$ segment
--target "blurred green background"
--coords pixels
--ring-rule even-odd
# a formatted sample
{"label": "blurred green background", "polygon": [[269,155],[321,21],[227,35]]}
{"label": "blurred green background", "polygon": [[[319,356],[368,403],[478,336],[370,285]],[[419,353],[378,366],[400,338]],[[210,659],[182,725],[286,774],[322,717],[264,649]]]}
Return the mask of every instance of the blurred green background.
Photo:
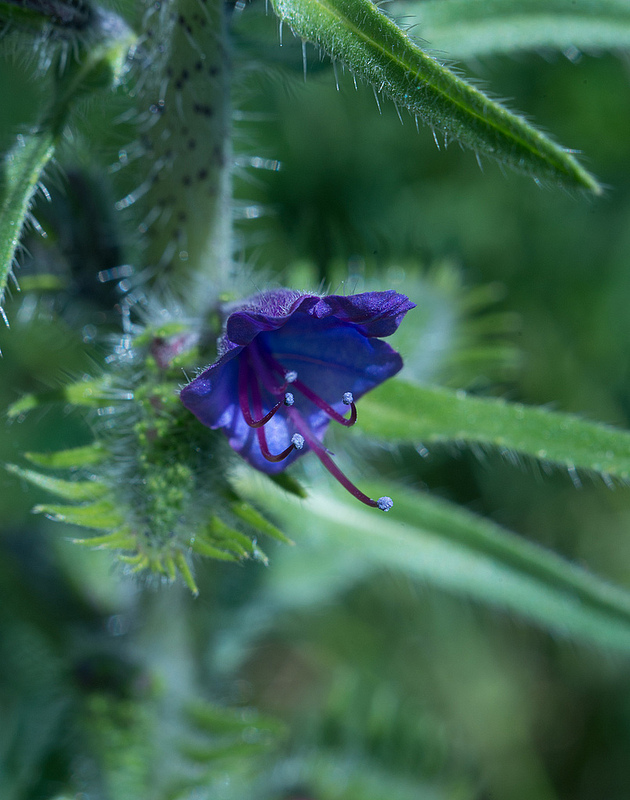
{"label": "blurred green background", "polygon": [[[360,574],[349,553],[331,552],[293,533],[297,547],[268,547],[271,566],[199,564],[197,601],[177,586],[143,585],[115,570],[105,553],[85,552],[69,541],[75,532],[29,512],[43,495],[7,473],[0,473],[0,797],[7,800],[193,797],[353,799],[416,798],[535,800],[625,800],[630,794],[630,681],[626,659],[539,633],[520,620],[435,591],[391,572]],[[630,97],[627,55],[524,54],[467,64],[465,70],[582,157],[608,189],[595,201],[509,174],[454,145],[438,151],[430,133],[382,99],[379,114],[372,91],[333,69],[310,46],[304,82],[301,45],[286,33],[279,49],[277,22],[257,3],[234,18],[236,203],[240,283],[255,291],[266,284],[353,291],[376,285],[409,291],[419,308],[428,351],[441,340],[426,377],[628,427],[630,409],[630,135]],[[5,305],[12,329],[0,331],[0,408],[5,409],[25,392],[46,390],[96,369],[107,354],[106,334],[117,329],[116,293],[96,280],[96,273],[128,258],[135,246],[127,220],[117,221],[109,200],[123,195],[121,179],[106,169],[133,133],[127,125],[102,125],[127,107],[124,95],[102,107],[86,105],[47,182],[55,203],[38,202],[34,212],[49,238],[29,235],[18,276],[24,288]],[[411,448],[382,452],[379,470],[459,502],[627,587],[630,583],[630,489],[539,467],[494,455],[434,447],[423,457]],[[214,759],[206,787],[180,796],[166,792],[183,756],[171,744],[185,735],[176,707],[193,697],[244,710],[252,705],[288,726],[271,756],[247,769]],[[19,462],[23,451],[43,451],[89,442],[92,420],[53,405],[0,428],[0,461]],[[10,36],[1,40],[0,99],[2,148],[35,119],[46,86]],[[492,299],[488,339],[513,354],[493,362],[490,348],[475,361],[475,342],[489,313],[474,302],[479,293]],[[29,291],[38,275],[51,273],[60,283],[55,291]],[[280,162],[280,169],[249,169],[252,158]]]}

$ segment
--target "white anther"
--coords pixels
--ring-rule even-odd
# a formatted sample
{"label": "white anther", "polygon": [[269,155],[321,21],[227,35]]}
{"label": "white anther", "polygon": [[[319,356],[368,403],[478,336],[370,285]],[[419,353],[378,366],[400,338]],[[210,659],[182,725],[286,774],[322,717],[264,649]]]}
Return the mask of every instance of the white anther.
{"label": "white anther", "polygon": [[303,449],[305,442],[304,438],[300,433],[295,433],[292,437],[291,441],[295,448],[299,450]]}
{"label": "white anther", "polygon": [[289,384],[293,383],[297,380],[298,374],[296,371],[292,370],[287,372],[286,372],[284,377],[287,384]]}
{"label": "white anther", "polygon": [[348,392],[350,391],[344,393],[342,398],[343,402],[345,405],[349,405],[353,403],[353,396],[352,392]]}
{"label": "white anther", "polygon": [[377,507],[381,510],[386,512],[390,510],[393,506],[393,500],[387,496],[382,496],[377,501]]}
{"label": "white anther", "polygon": [[284,404],[287,406],[293,406],[295,401],[293,393],[289,392],[286,392],[284,398]]}

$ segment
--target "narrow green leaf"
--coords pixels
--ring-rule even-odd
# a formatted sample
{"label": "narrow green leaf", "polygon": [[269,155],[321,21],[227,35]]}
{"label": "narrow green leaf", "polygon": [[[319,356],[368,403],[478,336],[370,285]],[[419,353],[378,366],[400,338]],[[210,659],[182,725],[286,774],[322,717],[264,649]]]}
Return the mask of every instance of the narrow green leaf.
{"label": "narrow green leaf", "polygon": [[466,82],[415,45],[407,35],[369,0],[272,0],[275,9],[282,20],[288,23],[296,35],[319,46],[333,58],[341,60],[357,75],[371,83],[375,88],[446,136],[460,141],[463,145],[537,178],[550,179],[568,187],[583,188],[599,195],[602,190],[598,183],[571,155],[525,121]]}
{"label": "narrow green leaf", "polygon": [[271,481],[287,492],[297,497],[304,498],[308,496],[307,492],[297,479],[285,473],[278,473],[280,474],[268,476]]}
{"label": "narrow green leaf", "polygon": [[24,453],[26,459],[39,466],[54,469],[70,469],[94,465],[102,462],[106,456],[107,451],[102,444],[96,442],[89,445],[59,451],[44,453]]}
{"label": "narrow green leaf", "polygon": [[201,555],[211,558],[227,561],[238,561],[238,556],[244,554],[240,550],[237,556],[235,554],[219,548],[204,537],[200,535],[196,535],[190,544],[191,549]]}
{"label": "narrow green leaf", "polygon": [[44,128],[27,135],[19,135],[13,148],[9,151],[1,168],[0,183],[2,189],[0,197],[0,309],[2,304],[7,281],[15,264],[15,256],[28,215],[33,198],[45,168],[48,164],[54,152],[59,131]]}
{"label": "narrow green leaf", "polygon": [[[86,538],[76,538],[72,540],[74,544],[83,545],[97,549],[110,549],[135,550],[137,546],[137,541],[128,529],[122,529],[108,534]],[[138,554],[129,558],[138,559],[147,558],[142,554]]]}
{"label": "narrow green leaf", "polygon": [[350,498],[342,497],[336,490],[315,493],[306,501],[297,501],[266,490],[249,478],[240,489],[276,515],[289,527],[299,515],[301,531],[321,539],[324,548],[330,543],[353,554],[356,576],[364,577],[358,565],[368,563],[374,569],[395,569],[442,589],[517,613],[551,632],[630,652],[630,593],[503,529],[497,525],[449,503],[400,487],[381,484],[365,488],[375,494],[389,493],[394,499],[394,507],[387,515],[364,508]]}
{"label": "narrow green leaf", "polygon": [[253,552],[254,546],[252,541],[249,537],[237,530],[231,527],[218,518],[213,517],[208,527],[211,537],[215,543],[228,548],[245,555],[249,555]]}
{"label": "narrow green leaf", "polygon": [[49,274],[33,275],[23,276],[20,281],[20,288],[23,293],[32,292],[36,292],[40,293],[47,292],[56,292],[68,288],[68,281],[61,278],[62,277]]}
{"label": "narrow green leaf", "polygon": [[120,512],[110,500],[102,500],[97,502],[85,505],[56,505],[46,504],[38,505],[33,509],[34,513],[43,513],[58,521],[83,527],[99,530],[106,530],[118,528],[123,524],[124,520]]}
{"label": "narrow green leaf", "polygon": [[13,464],[6,464],[7,470],[36,486],[42,488],[46,491],[64,499],[78,502],[98,499],[104,496],[110,489],[105,485],[94,481],[69,481],[45,475],[29,469],[25,469]]}
{"label": "narrow green leaf", "polygon": [[193,595],[193,596],[197,597],[199,593],[198,589],[186,558],[183,553],[177,552],[173,557],[176,566],[185,583]]}
{"label": "narrow green leaf", "polygon": [[403,14],[408,25],[415,16],[418,24],[413,31],[433,48],[444,51],[455,58],[471,58],[493,54],[545,48],[566,51],[569,47],[584,50],[621,50],[630,47],[630,4],[625,0],[524,0],[516,3],[512,0],[426,0],[426,2],[397,2],[392,9],[392,14]]}
{"label": "narrow green leaf", "polygon": [[265,534],[282,542],[288,544],[294,543],[289,539],[274,525],[270,522],[256,509],[247,503],[239,501],[231,505],[231,510],[236,516],[259,532]]}
{"label": "narrow green leaf", "polygon": [[[69,118],[73,105],[78,98],[104,88],[114,88],[124,72],[127,55],[136,38],[122,19],[113,13],[100,11],[87,16],[92,25],[88,36],[84,35],[69,52],[71,58],[61,57],[58,63],[49,106],[39,125],[26,135],[20,134],[14,146],[7,155],[0,169],[0,311],[7,282],[15,263],[16,254],[35,193]],[[29,1],[27,7],[21,4],[23,12],[32,16],[37,6],[50,12],[50,6]],[[0,11],[7,9],[11,4],[0,4]],[[66,4],[59,2],[58,7],[68,8]]]}
{"label": "narrow green leaf", "polygon": [[133,399],[133,392],[112,389],[107,376],[101,378],[82,380],[61,388],[35,394],[27,394],[9,406],[7,413],[9,419],[14,419],[23,415],[36,408],[50,403],[63,402],[78,406],[84,406],[94,408],[102,408],[117,401]]}
{"label": "narrow green leaf", "polygon": [[581,419],[576,416],[492,398],[481,398],[468,395],[464,392],[411,384],[400,381],[390,381],[362,399],[359,408],[359,420],[362,431],[383,439],[428,443],[450,441],[463,444],[480,444],[507,451],[515,451],[542,460],[558,463],[571,470],[583,469],[626,481],[630,480],[630,432]]}

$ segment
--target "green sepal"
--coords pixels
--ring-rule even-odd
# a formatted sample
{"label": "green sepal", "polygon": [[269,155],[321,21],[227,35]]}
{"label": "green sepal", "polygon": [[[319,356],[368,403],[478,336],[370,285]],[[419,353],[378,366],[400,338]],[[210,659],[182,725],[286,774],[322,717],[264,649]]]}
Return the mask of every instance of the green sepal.
{"label": "green sepal", "polygon": [[95,441],[93,444],[64,450],[45,453],[25,453],[24,456],[32,463],[42,467],[54,469],[72,469],[95,465],[103,462],[107,455],[107,449],[101,444]]}
{"label": "green sepal", "polygon": [[259,532],[269,536],[283,543],[292,545],[295,543],[283,534],[277,527],[270,522],[255,508],[244,501],[240,500],[231,505],[231,510],[233,514]]}
{"label": "green sepal", "polygon": [[225,561],[238,561],[240,554],[236,554],[227,550],[221,549],[214,543],[201,534],[197,534],[190,542],[191,549],[200,555],[207,557]]}
{"label": "green sepal", "polygon": [[[193,576],[189,565],[183,553],[178,552],[174,554],[173,559],[176,567],[184,581],[184,582],[194,596],[198,597],[199,591]],[[174,581],[174,575],[172,579]]]}
{"label": "green sepal", "polygon": [[13,464],[7,464],[5,469],[36,486],[42,488],[48,492],[64,499],[78,502],[101,499],[110,491],[107,485],[94,481],[70,481],[48,476],[30,469],[25,469]]}
{"label": "green sepal", "polygon": [[83,505],[56,505],[44,504],[38,505],[33,509],[33,513],[43,513],[57,521],[98,530],[110,530],[123,526],[124,520],[120,511],[111,500],[105,499],[94,503]]}
{"label": "green sepal", "polygon": [[104,549],[135,550],[137,542],[132,533],[127,529],[115,531],[111,533],[100,536],[96,536],[85,538],[76,538],[72,540],[75,544],[87,546],[96,549]]}
{"label": "green sepal", "polygon": [[14,419],[40,406],[58,402],[64,402],[76,406],[99,408],[107,406],[110,402],[133,399],[133,392],[113,390],[109,380],[106,376],[101,378],[82,380],[57,389],[44,392],[27,394],[9,406],[7,413],[9,419]]}

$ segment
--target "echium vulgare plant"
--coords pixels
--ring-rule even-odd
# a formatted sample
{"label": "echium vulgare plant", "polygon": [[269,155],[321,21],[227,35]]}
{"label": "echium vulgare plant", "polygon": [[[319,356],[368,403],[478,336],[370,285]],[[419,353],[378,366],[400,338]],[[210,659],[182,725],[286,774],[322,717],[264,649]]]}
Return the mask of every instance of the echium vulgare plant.
{"label": "echium vulgare plant", "polygon": [[[421,478],[417,460],[442,445],[570,473],[600,476],[608,486],[630,481],[630,433],[570,414],[497,398],[491,390],[515,379],[515,350],[508,338],[512,318],[495,310],[494,286],[463,291],[456,268],[445,262],[431,270],[370,259],[378,217],[390,218],[381,200],[357,205],[369,219],[365,226],[344,209],[345,195],[325,197],[336,223],[324,231],[308,215],[312,199],[301,183],[291,210],[296,240],[306,227],[319,232],[309,267],[283,239],[263,270],[255,260],[282,231],[282,212],[239,197],[243,191],[261,192],[250,169],[268,169],[270,195],[288,171],[273,154],[250,155],[252,118],[262,141],[270,123],[242,110],[255,101],[261,75],[305,74],[321,72],[334,86],[350,76],[361,98],[367,86],[381,104],[428,126],[438,147],[455,140],[484,166],[491,161],[596,209],[603,188],[578,157],[466,78],[438,52],[469,57],[546,47],[576,59],[580,49],[627,49],[630,39],[629,9],[625,2],[428,0],[394,3],[388,13],[370,0],[273,0],[269,9],[218,0],[168,0],[116,3],[116,10],[84,0],[0,0],[1,45],[9,58],[4,76],[30,68],[44,86],[30,121],[11,131],[0,182],[0,311],[7,325],[3,340],[10,361],[22,341],[31,361],[44,367],[27,343],[38,325],[58,324],[75,356],[50,376],[56,388],[42,388],[40,375],[29,376],[19,397],[7,396],[7,431],[39,430],[25,439],[38,442],[7,464],[6,486],[36,487],[36,512],[86,533],[74,542],[111,553],[120,585],[151,583],[156,596],[183,583],[195,597],[204,591],[204,559],[244,563],[293,565],[303,592],[276,586],[261,591],[259,613],[243,614],[238,635],[223,642],[233,658],[297,598],[304,604],[384,568],[512,612],[551,632],[626,652],[630,647],[630,593],[491,519],[432,494],[432,480]],[[106,691],[88,707],[94,748],[103,754],[96,796],[108,798],[261,797],[416,797],[413,770],[402,783],[388,782],[386,768],[361,773],[366,782],[334,784],[338,764],[297,755],[276,772],[260,756],[283,740],[282,728],[268,719],[183,703],[178,723],[156,685],[134,707],[127,682],[119,693]],[[171,773],[163,737],[151,732],[171,725],[194,730]],[[368,264],[368,271],[340,274],[334,259],[335,231],[353,242],[347,265]],[[62,791],[81,791],[93,780],[67,768]],[[455,194],[432,181],[430,191],[446,208],[463,201]],[[284,55],[265,39],[265,25],[278,18]],[[424,25],[429,44],[406,32],[410,14]],[[332,145],[317,173],[328,175],[335,156]],[[165,668],[183,697],[187,679]],[[362,167],[370,170],[382,154],[370,151]],[[307,539],[320,551],[294,555]],[[325,574],[326,555],[340,567]],[[502,187],[521,179],[508,173]],[[309,64],[313,45],[321,60]]]}

